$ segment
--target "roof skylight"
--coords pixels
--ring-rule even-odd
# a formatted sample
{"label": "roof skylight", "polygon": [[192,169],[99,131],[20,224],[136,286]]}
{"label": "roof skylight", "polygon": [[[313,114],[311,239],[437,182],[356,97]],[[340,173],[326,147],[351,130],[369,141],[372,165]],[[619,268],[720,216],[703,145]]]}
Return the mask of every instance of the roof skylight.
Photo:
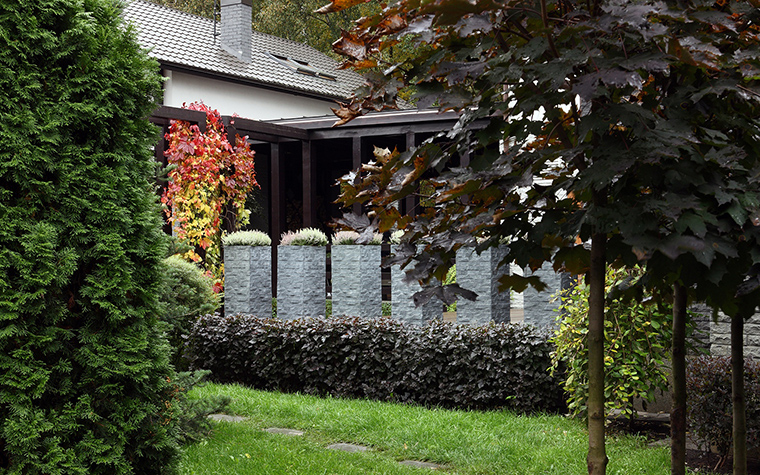
{"label": "roof skylight", "polygon": [[336,81],[337,77],[333,75],[320,71],[309,64],[308,62],[272,53],[268,53],[268,55],[283,65],[298,73],[323,79],[332,81]]}

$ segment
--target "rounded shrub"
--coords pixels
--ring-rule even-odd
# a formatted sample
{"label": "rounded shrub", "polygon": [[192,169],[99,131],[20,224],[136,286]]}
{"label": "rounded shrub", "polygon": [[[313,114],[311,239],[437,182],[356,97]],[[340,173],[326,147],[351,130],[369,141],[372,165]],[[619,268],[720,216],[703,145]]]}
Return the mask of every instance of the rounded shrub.
{"label": "rounded shrub", "polygon": [[193,322],[201,315],[212,313],[218,309],[220,304],[219,295],[213,291],[213,279],[205,274],[198,266],[175,255],[163,260],[163,274],[164,278],[161,295],[162,314],[165,321],[171,326],[169,330],[169,341],[173,350],[171,360],[177,370],[187,370],[188,364],[183,356],[184,348],[184,336],[188,334]]}
{"label": "rounded shrub", "polygon": [[224,246],[271,246],[271,238],[264,232],[256,230],[249,231],[239,231],[228,234],[221,239]]}
{"label": "rounded shrub", "polygon": [[158,300],[166,244],[153,183],[156,166],[152,149],[159,132],[147,120],[156,106],[152,99],[161,95],[158,65],[143,52],[120,18],[120,2],[109,0],[10,0],[0,2],[0,132],[0,279],[0,429],[0,473],[72,475],[173,473],[178,458],[177,425],[171,411],[173,373]]}
{"label": "rounded shrub", "polygon": [[[607,298],[605,310],[604,334],[605,362],[605,410],[607,414],[617,409],[630,418],[635,415],[634,401],[639,397],[645,403],[655,400],[655,390],[669,391],[665,360],[670,352],[672,336],[672,311],[669,307],[633,302],[619,298]],[[576,286],[562,293],[560,311],[557,317],[558,328],[553,340],[557,347],[553,355],[553,368],[565,370],[564,388],[571,414],[585,417],[587,412],[586,403],[588,396],[588,306],[589,286],[580,281]],[[609,296],[615,287],[629,283],[640,275],[639,271],[608,268],[606,274],[606,291]]]}
{"label": "rounded shrub", "polygon": [[[733,423],[731,361],[730,357],[708,356],[700,356],[688,361],[686,381],[687,387],[687,424],[690,431],[707,444],[707,448],[714,446],[724,459],[731,451]],[[747,357],[744,363],[745,394],[748,447],[760,447],[760,364]]]}

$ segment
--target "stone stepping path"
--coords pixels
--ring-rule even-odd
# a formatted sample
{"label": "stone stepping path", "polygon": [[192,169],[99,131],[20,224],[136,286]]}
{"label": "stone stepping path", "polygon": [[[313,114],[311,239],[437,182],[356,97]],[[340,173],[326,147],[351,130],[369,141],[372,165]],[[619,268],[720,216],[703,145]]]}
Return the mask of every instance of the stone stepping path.
{"label": "stone stepping path", "polygon": [[211,414],[206,417],[212,420],[216,421],[233,422],[240,422],[248,420],[248,417],[236,416],[232,416],[224,414]]}
{"label": "stone stepping path", "polygon": [[366,452],[370,450],[369,447],[364,446],[345,443],[338,443],[327,446],[327,449],[334,450],[338,450],[350,453],[362,452]]}
{"label": "stone stepping path", "polygon": [[[337,443],[327,446],[327,449],[343,451],[349,453],[359,453],[371,451],[369,447],[360,445],[345,443]],[[398,463],[402,465],[418,468],[425,468],[435,470],[443,469],[444,467],[438,464],[411,460],[405,460]],[[268,433],[291,436],[303,436],[305,432],[295,429],[271,427],[262,430]],[[231,416],[224,414],[212,414],[207,417],[215,421],[236,422],[242,422],[250,418],[239,416]]]}
{"label": "stone stepping path", "polygon": [[272,428],[263,429],[263,430],[270,433],[277,434],[292,436],[303,436],[305,432],[299,430],[283,428],[278,428],[274,427]]}

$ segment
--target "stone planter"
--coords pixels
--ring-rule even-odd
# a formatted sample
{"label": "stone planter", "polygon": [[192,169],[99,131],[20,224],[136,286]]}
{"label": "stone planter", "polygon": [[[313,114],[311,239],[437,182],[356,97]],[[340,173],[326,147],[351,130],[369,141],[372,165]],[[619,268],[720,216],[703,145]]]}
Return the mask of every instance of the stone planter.
{"label": "stone planter", "polygon": [[456,258],[457,283],[464,288],[475,292],[479,295],[474,302],[460,297],[457,302],[457,323],[464,324],[482,325],[492,321],[498,323],[510,323],[510,291],[499,292],[499,278],[509,272],[508,264],[499,268],[499,264],[508,252],[508,248],[504,245],[484,250],[479,256],[476,252],[474,247],[462,247],[457,251]]}
{"label": "stone planter", "polygon": [[392,266],[391,271],[391,290],[392,318],[393,318],[405,324],[418,325],[423,325],[433,320],[438,320],[442,319],[443,311],[443,305],[441,301],[436,298],[433,298],[425,304],[417,308],[413,300],[413,295],[423,289],[417,282],[407,283],[403,280],[405,276],[405,271],[400,269],[399,266]]}
{"label": "stone planter", "polygon": [[224,251],[225,275],[225,299],[224,312],[226,316],[240,313],[254,315],[260,317],[271,317],[272,311],[272,283],[271,246],[225,246]]}
{"label": "stone planter", "polygon": [[332,276],[332,311],[334,316],[354,316],[375,318],[382,314],[381,261],[381,245],[332,245],[331,250]]}
{"label": "stone planter", "polygon": [[534,272],[531,272],[529,268],[524,271],[525,276],[535,275],[539,277],[547,286],[545,290],[541,292],[537,292],[533,287],[529,287],[523,292],[524,312],[524,323],[533,325],[537,327],[552,328],[556,327],[556,321],[557,313],[560,303],[559,295],[561,291],[570,287],[571,283],[570,274],[566,273],[559,273],[555,272],[550,263],[545,263],[542,267]]}
{"label": "stone planter", "polygon": [[322,246],[280,246],[278,248],[277,311],[277,317],[284,319],[293,319],[305,317],[317,317],[325,315],[326,275],[326,248]]}

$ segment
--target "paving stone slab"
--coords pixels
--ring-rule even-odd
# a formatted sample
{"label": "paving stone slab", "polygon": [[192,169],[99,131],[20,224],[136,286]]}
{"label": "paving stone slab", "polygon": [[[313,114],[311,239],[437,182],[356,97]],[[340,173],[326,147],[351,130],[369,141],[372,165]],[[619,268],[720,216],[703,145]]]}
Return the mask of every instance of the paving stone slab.
{"label": "paving stone slab", "polygon": [[275,434],[287,435],[292,436],[303,436],[304,432],[299,430],[284,428],[278,428],[272,427],[274,428],[270,428],[264,429],[264,431]]}
{"label": "paving stone slab", "polygon": [[434,470],[442,469],[443,466],[433,463],[417,461],[410,460],[400,461],[399,464],[419,468],[426,468]]}
{"label": "paving stone slab", "polygon": [[343,443],[338,443],[327,446],[328,449],[334,450],[338,450],[347,452],[351,453],[358,452],[365,452],[369,450],[369,448],[365,446]]}
{"label": "paving stone slab", "polygon": [[212,420],[216,421],[235,422],[240,422],[248,420],[248,417],[238,416],[232,416],[224,414],[211,414],[206,417]]}

